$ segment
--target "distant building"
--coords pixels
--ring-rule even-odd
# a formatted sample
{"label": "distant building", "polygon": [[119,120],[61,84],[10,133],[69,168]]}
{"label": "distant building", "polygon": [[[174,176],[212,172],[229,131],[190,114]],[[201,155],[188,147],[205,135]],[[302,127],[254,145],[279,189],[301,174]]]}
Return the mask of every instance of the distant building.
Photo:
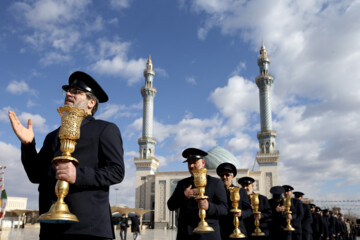
{"label": "distant building", "polygon": [[2,228],[9,228],[22,225],[24,219],[25,213],[27,206],[27,198],[19,197],[12,197],[8,196],[6,209],[5,216],[2,223]]}
{"label": "distant building", "polygon": [[[190,176],[186,166],[184,166],[184,171],[160,172],[156,171],[159,165],[159,161],[155,158],[155,148],[156,140],[152,137],[153,129],[153,119],[154,99],[157,92],[153,85],[155,73],[151,59],[149,58],[144,72],[145,82],[145,86],[140,90],[143,97],[143,126],[142,137],[138,139],[139,147],[139,156],[133,160],[136,167],[136,185],[135,208],[141,208],[155,210],[144,216],[144,223],[154,224],[154,228],[172,228],[176,227],[176,211],[170,212],[167,207],[167,202],[174,190],[179,180]],[[266,196],[270,196],[269,189],[278,184],[278,173],[277,166],[280,154],[275,145],[276,133],[272,128],[271,93],[270,89],[273,82],[273,78],[268,72],[270,61],[265,47],[262,43],[258,60],[258,65],[260,69],[260,74],[256,79],[256,83],[259,89],[260,107],[261,129],[257,135],[259,142],[259,151],[256,156],[257,163],[259,164],[259,171],[251,171],[248,169],[241,168],[241,159],[238,159],[227,150],[219,146],[216,146],[208,150],[208,156],[205,157],[206,166],[209,175],[217,177],[216,170],[217,166],[224,162],[230,162],[236,166],[238,173],[236,177],[237,179],[245,176],[249,176],[255,179],[255,191]],[[179,153],[183,150],[184,149],[179,149]]]}
{"label": "distant building", "polygon": [[25,210],[27,207],[27,200],[29,199],[22,197],[11,197],[9,196],[7,200],[7,204],[6,211],[13,210]]}

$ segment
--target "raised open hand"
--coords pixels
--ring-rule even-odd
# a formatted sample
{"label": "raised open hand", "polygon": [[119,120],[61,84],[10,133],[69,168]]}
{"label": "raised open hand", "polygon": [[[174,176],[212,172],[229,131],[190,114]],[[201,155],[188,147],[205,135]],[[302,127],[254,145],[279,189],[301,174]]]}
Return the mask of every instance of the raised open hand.
{"label": "raised open hand", "polygon": [[8,113],[11,124],[15,134],[23,144],[29,144],[33,141],[34,137],[33,126],[32,119],[29,119],[28,122],[28,127],[26,128],[23,126],[19,120],[16,115],[13,111],[9,111]]}

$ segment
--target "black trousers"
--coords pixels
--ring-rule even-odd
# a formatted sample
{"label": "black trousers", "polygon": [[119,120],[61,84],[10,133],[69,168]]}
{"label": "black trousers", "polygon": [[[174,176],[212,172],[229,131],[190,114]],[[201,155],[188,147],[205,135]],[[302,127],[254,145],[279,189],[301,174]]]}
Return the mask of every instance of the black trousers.
{"label": "black trousers", "polygon": [[121,240],[126,240],[127,238],[127,228],[120,228],[120,236]]}

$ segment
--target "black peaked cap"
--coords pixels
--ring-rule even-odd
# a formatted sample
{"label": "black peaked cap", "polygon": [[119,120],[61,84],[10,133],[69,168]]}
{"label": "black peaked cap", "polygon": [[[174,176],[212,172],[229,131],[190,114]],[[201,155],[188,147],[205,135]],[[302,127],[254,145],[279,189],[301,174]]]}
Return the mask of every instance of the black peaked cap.
{"label": "black peaked cap", "polygon": [[186,160],[182,162],[186,163],[185,162],[197,160],[202,159],[206,156],[208,155],[208,153],[199,149],[195,148],[187,148],[182,152],[182,156],[187,159]]}
{"label": "black peaked cap", "polygon": [[273,186],[270,190],[270,194],[271,192],[274,196],[276,196],[274,195],[279,196],[285,192],[284,188],[280,186]]}
{"label": "black peaked cap", "polygon": [[66,91],[71,87],[77,88],[84,91],[89,92],[95,95],[98,99],[100,103],[107,102],[108,100],[108,96],[106,93],[96,81],[95,79],[94,79],[89,75],[85,73],[80,71],[75,71],[77,72],[72,73],[69,78],[69,83],[68,85],[64,85],[63,84],[62,89]]}
{"label": "black peaked cap", "polygon": [[235,166],[233,164],[229,163],[225,162],[227,163],[222,163],[217,167],[216,171],[218,176],[220,176],[221,172],[225,171],[223,170],[227,170],[231,172],[232,172],[234,177],[237,175],[237,170]]}
{"label": "black peaked cap", "polygon": [[304,193],[297,191],[292,193],[295,195],[293,196],[297,197],[301,197],[305,194]]}
{"label": "black peaked cap", "polygon": [[294,190],[294,188],[292,186],[288,185],[283,185],[282,187],[284,188],[285,192],[286,192]]}
{"label": "black peaked cap", "polygon": [[246,176],[244,177],[243,177],[239,179],[238,178],[238,183],[241,185],[248,185],[254,183],[255,181],[253,178]]}

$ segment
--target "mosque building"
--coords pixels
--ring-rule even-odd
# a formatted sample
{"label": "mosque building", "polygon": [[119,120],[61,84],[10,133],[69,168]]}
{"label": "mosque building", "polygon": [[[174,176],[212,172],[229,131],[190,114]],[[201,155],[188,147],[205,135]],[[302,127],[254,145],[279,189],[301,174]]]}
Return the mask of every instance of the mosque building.
{"label": "mosque building", "polygon": [[[178,181],[189,176],[188,170],[184,171],[171,171],[161,172],[157,171],[159,163],[155,156],[155,148],[156,140],[152,137],[153,129],[153,119],[154,99],[157,91],[153,84],[155,73],[151,58],[149,57],[144,72],[145,82],[145,86],[141,88],[141,92],[143,99],[143,126],[142,137],[138,139],[139,149],[139,157],[133,159],[136,167],[136,185],[135,208],[150,209],[154,211],[145,215],[143,221],[153,225],[154,228],[176,228],[177,212],[168,210],[167,205],[167,201],[174,191]],[[255,191],[266,196],[270,197],[269,189],[273,186],[278,185],[278,173],[277,166],[280,154],[276,147],[275,141],[277,134],[272,128],[271,95],[271,86],[273,82],[273,77],[268,73],[270,60],[263,42],[257,62],[260,69],[260,75],[256,77],[256,83],[259,89],[260,108],[261,130],[256,134],[259,142],[259,150],[256,155],[256,159],[259,166],[259,171],[250,171],[249,169],[241,168],[241,159],[237,159],[233,154],[220,146],[216,146],[208,150],[208,156],[205,157],[205,166],[208,170],[208,174],[217,178],[216,170],[217,166],[224,162],[232,163],[237,169],[237,173],[236,180],[245,176],[249,176],[255,179]]]}

